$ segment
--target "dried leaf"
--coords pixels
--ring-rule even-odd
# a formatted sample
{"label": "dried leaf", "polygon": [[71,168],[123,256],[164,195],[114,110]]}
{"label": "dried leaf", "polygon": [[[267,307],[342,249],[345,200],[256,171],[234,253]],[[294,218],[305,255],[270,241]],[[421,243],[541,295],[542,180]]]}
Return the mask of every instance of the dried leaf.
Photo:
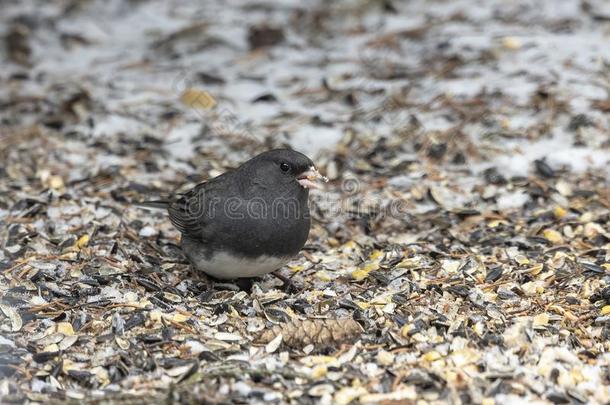
{"label": "dried leaf", "polygon": [[204,110],[208,110],[214,108],[216,104],[216,101],[209,92],[201,90],[195,89],[186,89],[182,94],[180,99],[182,103],[189,107]]}

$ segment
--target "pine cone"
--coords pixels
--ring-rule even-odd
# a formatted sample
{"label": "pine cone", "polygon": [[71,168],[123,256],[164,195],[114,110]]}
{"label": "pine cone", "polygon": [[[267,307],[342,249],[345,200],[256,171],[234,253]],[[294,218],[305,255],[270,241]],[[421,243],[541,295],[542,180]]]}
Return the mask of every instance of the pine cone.
{"label": "pine cone", "polygon": [[284,346],[294,348],[301,348],[306,346],[312,344],[318,348],[339,345],[339,344],[352,342],[362,335],[363,329],[357,322],[350,318],[345,318],[341,319],[322,319],[294,320],[288,323],[277,325],[259,335],[255,342],[259,344],[267,344],[281,333]]}

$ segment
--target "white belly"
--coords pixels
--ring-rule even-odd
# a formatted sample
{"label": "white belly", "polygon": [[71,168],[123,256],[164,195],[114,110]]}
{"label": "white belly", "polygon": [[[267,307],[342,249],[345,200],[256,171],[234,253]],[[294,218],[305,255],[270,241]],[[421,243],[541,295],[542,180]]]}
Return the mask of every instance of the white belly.
{"label": "white belly", "polygon": [[198,270],[202,271],[211,276],[220,279],[230,279],[260,276],[269,273],[278,269],[290,261],[291,257],[284,257],[280,258],[269,256],[262,256],[257,259],[234,256],[230,254],[221,252],[214,254],[209,260],[202,256],[195,257],[191,257],[191,261]]}

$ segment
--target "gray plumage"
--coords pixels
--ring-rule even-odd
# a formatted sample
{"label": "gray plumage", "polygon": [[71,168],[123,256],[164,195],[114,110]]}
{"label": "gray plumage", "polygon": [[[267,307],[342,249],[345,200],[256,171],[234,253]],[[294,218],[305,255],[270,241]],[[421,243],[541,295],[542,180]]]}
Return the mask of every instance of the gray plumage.
{"label": "gray plumage", "polygon": [[310,227],[310,218],[308,204],[308,185],[314,185],[310,180],[312,173],[320,177],[309,158],[302,154],[291,150],[278,149],[262,153],[233,170],[198,185],[186,193],[164,200],[147,202],[142,205],[167,208],[172,223],[182,234],[182,248],[194,267],[218,278],[248,277],[262,274],[275,270],[295,256],[306,242]]}

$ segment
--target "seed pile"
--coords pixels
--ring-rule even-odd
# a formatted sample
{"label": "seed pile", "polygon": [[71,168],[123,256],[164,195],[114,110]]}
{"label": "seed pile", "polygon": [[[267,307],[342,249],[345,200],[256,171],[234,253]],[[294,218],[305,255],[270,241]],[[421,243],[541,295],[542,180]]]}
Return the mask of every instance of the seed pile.
{"label": "seed pile", "polygon": [[[8,3],[1,17],[8,68],[0,76],[0,397],[3,403],[189,401],[216,403],[473,403],[489,405],[523,400],[556,403],[610,403],[610,125],[608,97],[608,17],[600,2],[495,2],[474,6],[469,1],[357,2],[276,5],[241,1],[195,4],[154,1],[117,3],[55,0],[35,9],[25,2]],[[132,203],[180,191],[229,169],[257,152],[287,144],[309,153],[329,180],[325,192],[311,192],[313,226],[306,249],[280,272],[292,282],[287,287],[270,275],[256,280],[249,292],[231,284],[216,284],[190,268],[179,248],[179,235],[162,212],[141,210]],[[148,29],[134,31],[137,22]]]}

